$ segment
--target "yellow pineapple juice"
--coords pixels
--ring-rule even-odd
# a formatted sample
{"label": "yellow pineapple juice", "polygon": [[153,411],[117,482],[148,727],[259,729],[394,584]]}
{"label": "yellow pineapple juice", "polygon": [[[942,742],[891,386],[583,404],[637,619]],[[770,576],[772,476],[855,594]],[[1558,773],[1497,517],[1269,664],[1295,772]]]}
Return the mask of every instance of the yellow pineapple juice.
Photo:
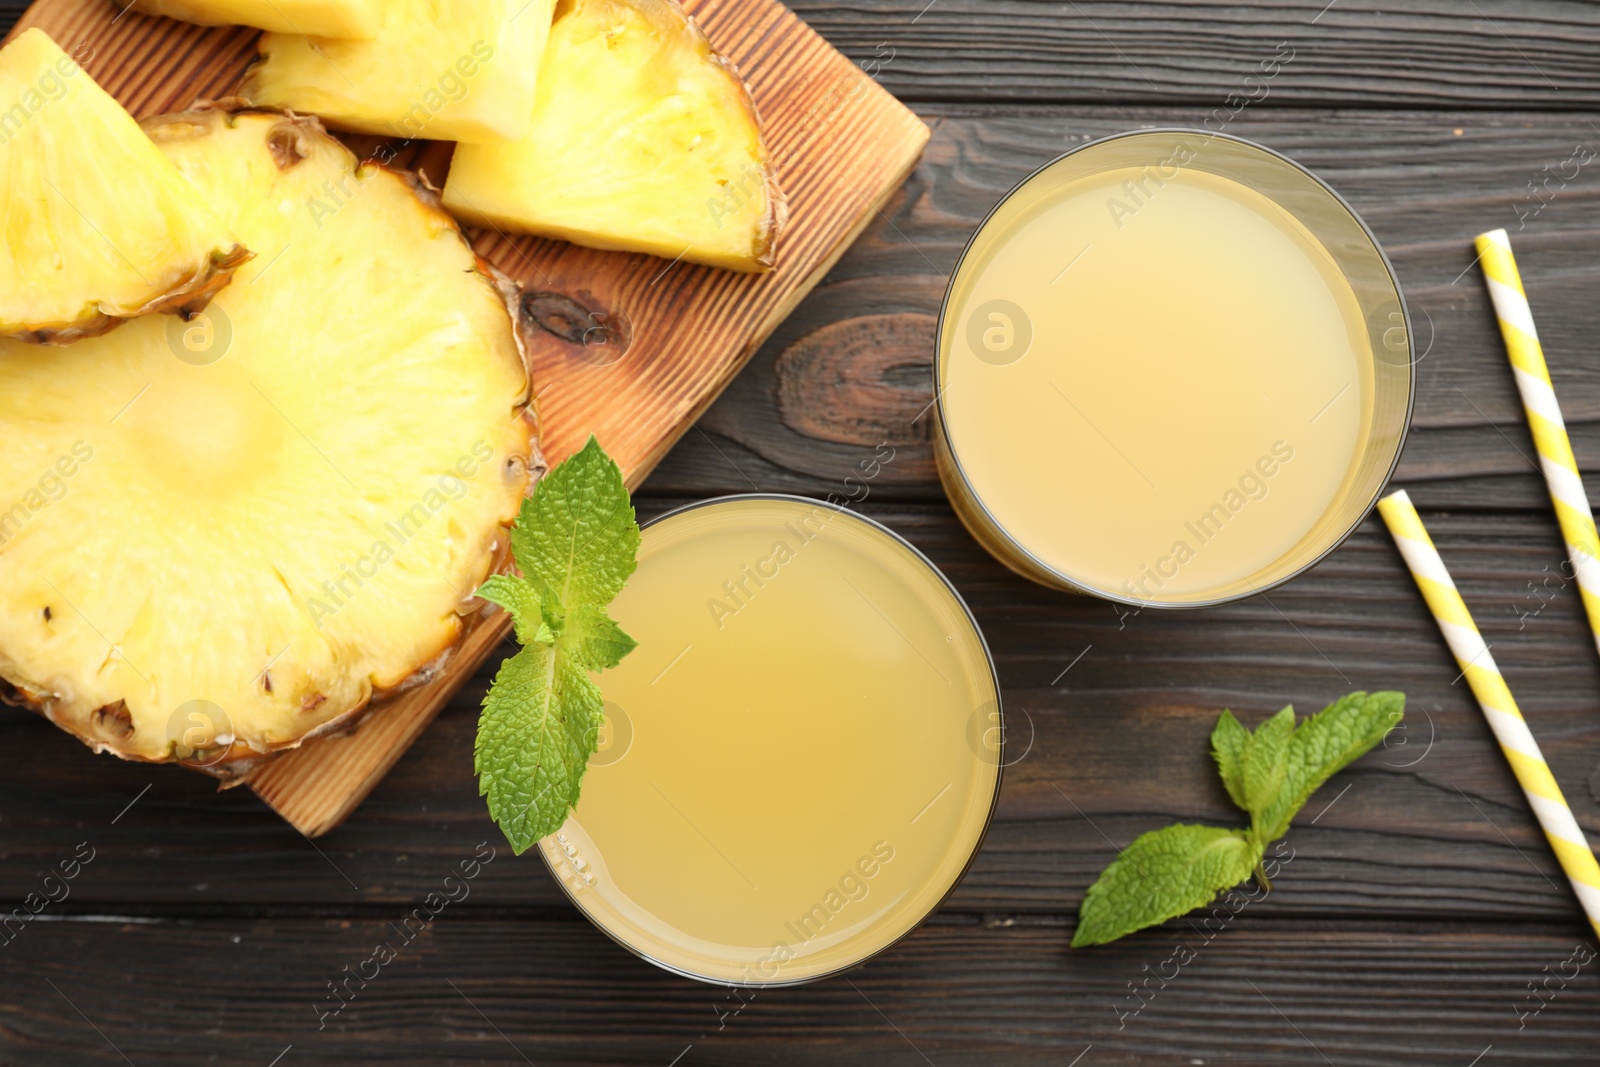
{"label": "yellow pineapple juice", "polygon": [[[1345,222],[1342,263],[1300,217],[1254,183],[1206,167],[1209,158],[1239,145],[1170,134],[1154,135],[1145,163],[1126,146],[1102,167],[1069,155],[1062,175],[1041,172],[992,217],[961,263],[945,306],[937,374],[941,473],[959,513],[982,542],[1016,570],[1051,584],[1141,604],[1202,603],[1253,592],[1331,547],[1350,527],[1350,497],[1368,505],[1394,457],[1368,455],[1375,436],[1399,451],[1392,401],[1375,433],[1376,366],[1382,361],[1387,389],[1398,361],[1410,373],[1398,295],[1387,272],[1354,285],[1348,277],[1350,234],[1366,235],[1342,204],[1306,176],[1301,200],[1320,191]],[[1293,166],[1262,152],[1275,169]]]}
{"label": "yellow pineapple juice", "polygon": [[540,848],[559,879],[592,921],[625,946],[668,969],[693,977],[739,985],[782,984],[816,978],[862,961],[908,932],[944,898],[963,872],[987,825],[1000,778],[998,694],[987,650],[964,605],[939,573],[907,544],[868,520],[816,501],[765,496],[727,498],[675,512],[645,527],[637,569],[612,609],[639,647],[604,677],[607,723],[572,816]]}

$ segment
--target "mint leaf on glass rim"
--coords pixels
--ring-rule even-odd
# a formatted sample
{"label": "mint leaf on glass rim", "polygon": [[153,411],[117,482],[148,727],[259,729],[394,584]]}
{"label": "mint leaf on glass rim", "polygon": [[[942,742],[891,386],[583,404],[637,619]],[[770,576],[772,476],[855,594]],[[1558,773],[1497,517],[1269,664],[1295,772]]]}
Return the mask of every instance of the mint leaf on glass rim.
{"label": "mint leaf on glass rim", "polygon": [[512,616],[517,640],[524,645],[534,643],[544,621],[539,596],[530,583],[511,575],[496,574],[490,576],[478,590],[477,595],[504,608]]}
{"label": "mint leaf on glass rim", "polygon": [[582,604],[605,605],[611,603],[635,568],[641,533],[619,468],[592,436],[583,448],[546,475],[525,502],[511,533],[511,549],[524,579],[539,593],[549,620],[552,603],[567,612]]}
{"label": "mint leaf on glass rim", "polygon": [[482,796],[518,855],[560,827],[578,800],[588,760],[596,749],[605,701],[589,673],[615,667],[636,645],[605,610],[634,570],[641,535],[620,470],[591,435],[585,447],[546,476],[524,502],[511,534],[511,545],[521,576],[495,575],[486,580],[478,595],[508,610],[523,648],[503,663],[483,701],[473,758]]}
{"label": "mint leaf on glass rim", "polygon": [[615,667],[636,646],[636,642],[624,632],[606,613],[603,608],[592,604],[584,604],[568,613],[565,620],[562,641],[564,649],[582,666],[591,671],[598,671]]}
{"label": "mint leaf on glass rim", "polygon": [[587,760],[596,747],[603,703],[597,688],[584,671],[552,646],[529,645],[503,663],[484,701],[475,746],[475,767],[479,775],[480,794],[488,797],[489,811],[518,855],[560,826],[577,800]]}

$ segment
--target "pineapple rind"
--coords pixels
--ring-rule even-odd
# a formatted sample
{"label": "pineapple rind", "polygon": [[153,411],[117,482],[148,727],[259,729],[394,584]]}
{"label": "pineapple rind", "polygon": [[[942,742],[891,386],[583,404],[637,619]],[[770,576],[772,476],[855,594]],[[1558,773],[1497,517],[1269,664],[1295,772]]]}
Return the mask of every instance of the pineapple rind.
{"label": "pineapple rind", "polygon": [[[97,748],[135,759],[209,762],[217,747],[236,760],[281,750],[351,718],[375,695],[402,686],[455,645],[473,591],[502,553],[535,459],[524,361],[500,280],[484,273],[453,222],[401,174],[363,165],[308,118],[212,110],[150,120],[149,133],[220,215],[262,252],[189,328],[232,333],[222,357],[203,364],[178,358],[167,323],[147,318],[48,356],[30,346],[0,340],[0,577],[0,675],[34,705]],[[180,710],[198,699],[223,709],[231,731],[200,746],[187,743]]]}
{"label": "pineapple rind", "polygon": [[786,209],[763,139],[755,105],[741,77],[674,0],[560,0],[548,44],[530,132],[514,145],[460,145],[445,187],[444,202],[458,217],[474,224],[568,240],[588,247],[645,253],[743,271],[770,270]]}
{"label": "pineapple rind", "polygon": [[[132,9],[145,14],[168,17],[204,25],[244,25],[271,31],[348,39],[369,40],[377,35],[381,17],[381,0],[133,0]],[[122,7],[131,6],[122,0],[118,0]]]}
{"label": "pineapple rind", "polygon": [[317,114],[332,127],[389,137],[477,142],[512,141],[526,133],[554,0],[391,0],[383,5],[381,26],[372,41],[350,41],[288,33],[264,33],[258,44],[260,58],[248,74],[240,95],[255,103]]}
{"label": "pineapple rind", "polygon": [[43,344],[65,344],[106,332],[126,320],[161,311],[196,312],[230,280],[232,271],[251,256],[218,217],[196,202],[196,194],[126,112],[42,31],[33,27],[0,51],[0,294],[0,335]]}

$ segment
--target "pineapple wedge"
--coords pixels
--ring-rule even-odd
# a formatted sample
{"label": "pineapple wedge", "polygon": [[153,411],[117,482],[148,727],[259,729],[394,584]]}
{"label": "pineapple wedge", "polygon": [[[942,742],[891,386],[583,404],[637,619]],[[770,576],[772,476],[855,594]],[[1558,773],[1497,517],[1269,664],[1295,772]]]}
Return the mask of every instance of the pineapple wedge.
{"label": "pineapple wedge", "polygon": [[357,41],[310,38],[296,34],[268,33],[259,40],[260,60],[251,69],[240,93],[254,103],[316,113],[332,126],[381,136],[464,141],[513,141],[527,133],[541,57],[549,31],[553,0],[389,0],[382,7],[382,24],[374,40]]}
{"label": "pineapple wedge", "polygon": [[472,224],[554,237],[597,248],[640,252],[745,271],[769,270],[774,261],[774,243],[787,211],[763,142],[755,106],[741,78],[674,0],[559,0],[543,65],[530,133],[513,145],[463,145],[457,148],[442,199],[451,212]]}
{"label": "pineapple wedge", "polygon": [[160,311],[188,312],[200,309],[250,255],[142,131],[132,117],[41,30],[32,27],[0,51],[0,109],[0,204],[5,205],[0,241],[0,336],[47,344],[64,344],[108,331],[128,319]]}
{"label": "pineapple wedge", "polygon": [[278,32],[349,39],[370,40],[378,34],[381,17],[381,0],[135,0],[131,4],[118,0],[118,6],[150,15],[163,16],[204,25],[244,25]]}
{"label": "pineapple wedge", "polygon": [[11,693],[100,750],[148,761],[180,760],[224,776],[352,717],[373,697],[423,676],[458,639],[476,587],[499,559],[537,459],[522,343],[507,309],[516,287],[486,269],[423,183],[357,160],[312,118],[217,109],[149,119],[148,133],[217,213],[262,253],[192,321],[146,318],[47,356],[36,347],[0,340],[0,667]]}

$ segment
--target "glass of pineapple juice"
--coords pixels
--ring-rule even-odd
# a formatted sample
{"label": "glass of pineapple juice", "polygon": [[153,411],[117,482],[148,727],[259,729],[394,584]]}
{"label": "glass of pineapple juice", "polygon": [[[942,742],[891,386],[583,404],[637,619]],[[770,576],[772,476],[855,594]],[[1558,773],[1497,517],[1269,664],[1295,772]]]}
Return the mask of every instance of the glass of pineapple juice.
{"label": "glass of pineapple juice", "polygon": [[1364,223],[1328,185],[1282,155],[1238,138],[1187,129],[1137,131],[1092,142],[1055,159],[1018,185],[991,213],[962,254],[942,307],[935,366],[936,460],[947,495],[974,537],[1011,569],[1046,586],[1152,607],[1199,607],[1242,598],[1290,579],[1332,551],[1365,518],[1397,462],[1414,402],[1414,364],[1407,311],[1392,268]]}
{"label": "glass of pineapple juice", "polygon": [[644,526],[637,568],[611,610],[639,647],[603,678],[606,723],[577,804],[561,830],[540,842],[541,854],[573,900],[606,934],[645,959],[684,976],[736,986],[784,985],[816,979],[858,964],[908,934],[953,890],[979,846],[999,792],[1003,751],[998,682],[985,642],[963,601],[939,571],[907,542],[869,519],[819,501],[787,496],[748,495],[711,500],[669,513]]}

